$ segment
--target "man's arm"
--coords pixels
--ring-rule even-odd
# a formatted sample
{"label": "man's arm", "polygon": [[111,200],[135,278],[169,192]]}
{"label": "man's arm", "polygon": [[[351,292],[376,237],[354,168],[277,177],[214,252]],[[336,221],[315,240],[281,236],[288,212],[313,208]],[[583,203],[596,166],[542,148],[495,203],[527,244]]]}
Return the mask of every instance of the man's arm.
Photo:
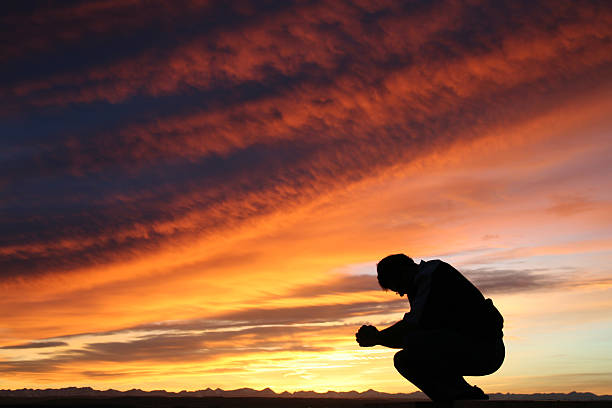
{"label": "man's arm", "polygon": [[396,323],[378,332],[377,344],[387,347],[392,348],[404,348],[404,335],[406,331],[406,326],[405,321],[401,320]]}
{"label": "man's arm", "polygon": [[416,292],[412,301],[411,299],[411,308],[410,312],[405,314],[403,321],[404,321],[406,330],[421,328],[422,324],[421,320],[430,298],[432,289],[433,275],[441,262],[442,261],[436,260],[426,262],[424,267],[420,268],[420,271],[417,275],[413,284],[416,286]]}
{"label": "man's arm", "polygon": [[376,327],[363,325],[356,335],[356,339],[360,346],[365,347],[370,347],[376,345],[380,345],[391,348],[403,348],[404,344],[403,336],[406,329],[406,323],[402,320],[385,329],[379,331]]}

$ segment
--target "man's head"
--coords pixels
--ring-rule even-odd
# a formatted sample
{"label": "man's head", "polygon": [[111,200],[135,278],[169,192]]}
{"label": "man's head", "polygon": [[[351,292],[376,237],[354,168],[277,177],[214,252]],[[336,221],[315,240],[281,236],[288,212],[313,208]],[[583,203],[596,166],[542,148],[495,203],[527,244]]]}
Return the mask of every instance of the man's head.
{"label": "man's head", "polygon": [[412,283],[414,276],[417,272],[418,268],[415,262],[409,257],[403,254],[393,254],[382,259],[377,265],[377,272],[379,285],[386,290],[391,290],[398,293],[401,296],[408,293],[409,287]]}

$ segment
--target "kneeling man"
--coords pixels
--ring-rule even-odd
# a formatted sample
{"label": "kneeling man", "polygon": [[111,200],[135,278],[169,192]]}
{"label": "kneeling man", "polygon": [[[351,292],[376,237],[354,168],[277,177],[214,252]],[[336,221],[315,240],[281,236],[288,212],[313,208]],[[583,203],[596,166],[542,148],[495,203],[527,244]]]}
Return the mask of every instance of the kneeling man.
{"label": "kneeling man", "polygon": [[498,370],[504,361],[505,351],[503,340],[503,318],[490,299],[485,299],[479,290],[452,266],[440,260],[422,261],[418,264],[404,254],[386,256],[377,264],[378,282],[383,289],[397,292],[400,296],[407,295],[410,305],[410,312],[405,314],[402,320],[383,330],[367,325],[362,326],[356,334],[356,340],[362,348],[377,345],[402,349],[394,356],[394,364],[398,371],[434,401],[447,401],[465,399],[489,399],[479,387],[469,385],[462,377],[488,375]]}

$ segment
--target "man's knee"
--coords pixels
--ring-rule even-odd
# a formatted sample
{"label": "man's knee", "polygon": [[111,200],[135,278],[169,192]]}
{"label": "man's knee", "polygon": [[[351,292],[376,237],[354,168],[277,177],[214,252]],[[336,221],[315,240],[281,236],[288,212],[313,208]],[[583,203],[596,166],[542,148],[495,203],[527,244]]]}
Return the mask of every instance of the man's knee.
{"label": "man's knee", "polygon": [[397,370],[405,376],[409,375],[410,376],[427,370],[436,365],[436,362],[427,356],[422,355],[422,353],[416,353],[409,349],[402,349],[394,355],[394,365]]}
{"label": "man's knee", "polygon": [[422,366],[421,362],[415,359],[415,355],[408,350],[405,349],[398,352],[394,355],[394,365],[397,371],[405,378],[414,383],[415,379],[421,377],[422,373],[428,370]]}
{"label": "man's knee", "polygon": [[407,354],[407,350],[401,350],[395,354],[394,357],[394,364],[395,368],[399,371],[404,371],[407,365],[406,360],[408,356]]}

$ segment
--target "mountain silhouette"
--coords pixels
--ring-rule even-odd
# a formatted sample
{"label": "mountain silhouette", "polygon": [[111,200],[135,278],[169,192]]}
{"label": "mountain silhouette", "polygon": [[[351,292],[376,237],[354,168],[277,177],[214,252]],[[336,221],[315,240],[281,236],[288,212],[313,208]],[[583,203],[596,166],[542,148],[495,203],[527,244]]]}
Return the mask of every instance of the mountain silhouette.
{"label": "mountain silhouette", "polygon": [[[238,397],[315,398],[362,399],[393,399],[416,400],[429,400],[422,392],[402,393],[391,393],[379,392],[371,389],[362,392],[354,391],[329,391],[321,393],[313,391],[298,391],[292,392],[284,391],[278,394],[269,388],[258,390],[247,388],[242,388],[231,390],[215,389],[207,388],[202,390],[173,392],[162,390],[147,391],[136,389],[121,391],[112,389],[104,390],[97,390],[90,387],[69,387],[57,389],[34,389],[0,390],[0,397],[119,397],[123,396],[174,397]],[[589,392],[579,392],[573,391],[569,393],[537,393],[531,394],[497,393],[489,394],[490,400],[518,400],[541,401],[612,401],[612,395],[599,395]]]}

